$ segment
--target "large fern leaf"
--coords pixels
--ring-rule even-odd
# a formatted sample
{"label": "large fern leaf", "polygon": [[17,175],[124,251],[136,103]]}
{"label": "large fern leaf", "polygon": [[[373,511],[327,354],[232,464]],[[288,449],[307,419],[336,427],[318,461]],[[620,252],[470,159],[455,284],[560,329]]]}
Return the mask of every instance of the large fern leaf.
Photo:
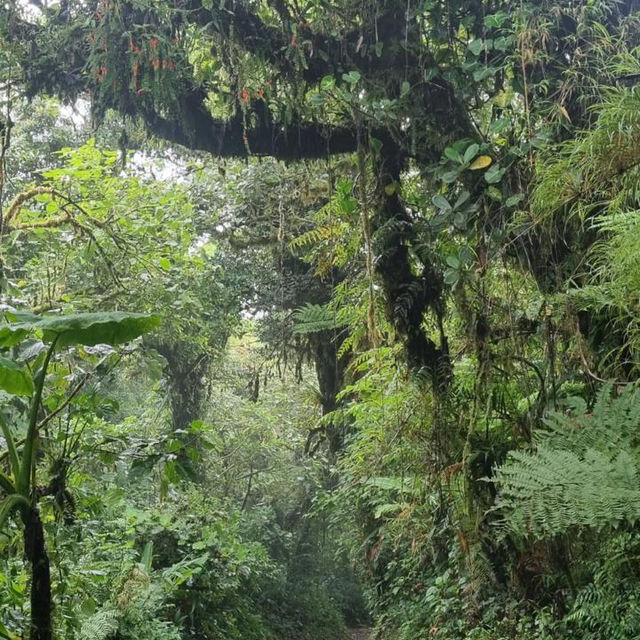
{"label": "large fern leaf", "polygon": [[640,519],[640,486],[638,482],[638,466],[640,462],[640,449],[638,439],[640,423],[640,395],[637,389],[630,387],[617,397],[612,396],[612,389],[608,385],[600,394],[592,413],[588,413],[585,404],[577,401],[572,414],[553,413],[547,421],[548,430],[537,434],[535,450],[511,452],[506,462],[497,472],[496,481],[500,491],[500,506],[507,526],[518,534],[543,538],[562,533],[575,526],[599,528],[625,521],[634,522]]}
{"label": "large fern leaf", "polygon": [[309,303],[302,307],[296,310],[293,315],[294,321],[294,333],[305,334],[340,328],[346,324],[339,319],[333,311],[325,306]]}

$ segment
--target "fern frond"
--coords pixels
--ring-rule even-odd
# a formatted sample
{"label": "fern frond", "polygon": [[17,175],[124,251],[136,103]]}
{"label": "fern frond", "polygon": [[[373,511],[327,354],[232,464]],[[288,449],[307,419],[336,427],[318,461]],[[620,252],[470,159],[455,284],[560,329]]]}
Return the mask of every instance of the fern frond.
{"label": "fern frond", "polygon": [[81,628],[79,636],[79,640],[106,640],[118,631],[119,623],[119,612],[114,609],[102,609],[84,621]]}
{"label": "fern frond", "polygon": [[637,436],[640,423],[640,394],[636,388],[630,387],[617,397],[613,397],[611,387],[606,385],[600,393],[592,413],[588,413],[584,401],[576,400],[573,414],[552,413],[546,421],[549,430],[538,433],[535,450],[511,452],[505,464],[497,470],[496,479],[500,492],[500,507],[508,527],[517,534],[544,538],[563,533],[575,526],[598,529],[625,521],[634,522],[640,519],[640,488],[637,483],[640,458],[640,443]]}
{"label": "fern frond", "polygon": [[290,241],[289,245],[291,249],[299,249],[319,244],[327,240],[334,238],[339,238],[347,228],[346,224],[339,222],[330,222],[326,224],[310,230],[298,236]]}
{"label": "fern frond", "polygon": [[305,306],[298,309],[293,313],[294,325],[293,332],[299,334],[306,334],[335,329],[345,326],[345,322],[340,320],[338,316],[330,309],[326,306],[322,305],[307,303]]}

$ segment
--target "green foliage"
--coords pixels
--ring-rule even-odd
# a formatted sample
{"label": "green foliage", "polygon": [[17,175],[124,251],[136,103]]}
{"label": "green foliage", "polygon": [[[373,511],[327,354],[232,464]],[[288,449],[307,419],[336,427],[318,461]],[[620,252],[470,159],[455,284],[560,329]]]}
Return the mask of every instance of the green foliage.
{"label": "green foliage", "polygon": [[640,421],[640,393],[631,384],[615,397],[610,386],[603,387],[591,413],[583,401],[578,398],[571,414],[554,413],[545,421],[547,429],[536,433],[536,445],[534,451],[512,451],[505,464],[497,470],[496,483],[500,491],[500,507],[509,528],[519,534],[546,537],[562,534],[576,527],[601,529],[626,522],[635,523],[640,517],[640,494],[637,487],[637,426]]}
{"label": "green foliage", "polygon": [[[56,313],[36,320],[25,315],[0,331],[7,361],[0,361],[0,386],[6,391],[5,470],[0,476],[7,509],[26,510],[37,496],[52,558],[57,625],[68,636],[333,640],[343,634],[343,614],[362,609],[353,563],[379,631],[387,638],[461,640],[637,637],[638,403],[638,120],[638,3],[625,0],[426,2],[276,0],[188,3],[153,0],[106,0],[91,8],[81,0],[55,8],[8,1],[1,16],[0,91],[7,93],[0,121],[0,163],[13,176],[0,176],[2,291],[7,303]],[[21,91],[75,97],[89,90],[94,115],[112,119],[100,135],[121,151],[104,150],[47,103],[8,141],[10,119],[29,120]],[[160,312],[163,326],[113,372],[116,356],[91,343],[132,338],[147,320],[100,326],[89,317],[71,327],[68,316],[103,309]],[[28,612],[16,530],[8,519],[4,584],[2,622],[13,634]],[[136,117],[172,147],[130,139]],[[55,327],[62,353],[45,355]],[[117,124],[110,107],[131,121]],[[226,160],[203,162],[202,151]]]}
{"label": "green foliage", "polygon": [[33,381],[30,375],[21,368],[19,364],[9,359],[2,356],[0,359],[0,388],[10,394],[26,396],[32,395],[34,391]]}
{"label": "green foliage", "polygon": [[[533,194],[532,211],[534,215],[545,216],[558,213],[564,207],[564,213],[585,219],[603,206],[602,194],[626,185],[634,192],[637,181],[635,170],[638,161],[637,150],[640,137],[640,119],[638,115],[640,103],[640,90],[636,88],[626,89],[620,88],[607,91],[606,101],[593,107],[593,111],[597,116],[597,122],[594,127],[548,152],[552,156],[549,161],[541,160],[537,186]],[[620,204],[626,199],[624,194],[616,193],[610,204]],[[628,71],[636,72],[637,68]]]}
{"label": "green foliage", "polygon": [[341,323],[331,310],[324,306],[307,303],[308,304],[294,312],[294,333],[305,334],[331,330],[344,326],[344,322]]}
{"label": "green foliage", "polygon": [[26,336],[33,332],[38,332],[45,342],[54,342],[59,349],[75,345],[92,346],[98,344],[116,345],[128,342],[156,328],[160,323],[160,317],[143,314],[136,314],[121,312],[103,312],[65,315],[61,317],[51,316],[38,317],[31,314],[5,312],[5,323],[0,326],[0,344],[5,347],[15,345],[17,340]]}
{"label": "green foliage", "polygon": [[593,575],[592,580],[580,589],[571,610],[566,618],[568,625],[572,632],[587,640],[605,637],[609,637],[616,640],[623,640],[637,636],[640,631],[640,604],[636,595],[638,578],[636,563],[639,543],[637,533],[633,532],[618,532],[604,539],[601,546],[589,562]]}
{"label": "green foliage", "polygon": [[106,640],[117,632],[119,627],[118,620],[118,615],[117,611],[106,609],[99,612],[93,615],[84,622],[80,631],[79,637],[83,640],[88,640],[91,638],[95,638],[99,640]]}

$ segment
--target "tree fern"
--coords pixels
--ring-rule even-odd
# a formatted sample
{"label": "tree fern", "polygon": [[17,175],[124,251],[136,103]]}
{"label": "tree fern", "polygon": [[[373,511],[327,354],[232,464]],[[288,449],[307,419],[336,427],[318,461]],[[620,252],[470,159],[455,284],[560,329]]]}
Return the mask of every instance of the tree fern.
{"label": "tree fern", "polygon": [[638,466],[640,452],[637,435],[640,424],[640,395],[637,389],[628,386],[618,397],[613,397],[611,387],[607,386],[600,393],[592,413],[587,413],[585,403],[577,401],[572,415],[553,413],[546,422],[548,429],[537,436],[535,450],[511,452],[505,464],[497,471],[496,481],[500,491],[500,507],[507,526],[517,534],[548,537],[565,532],[571,527],[576,526],[599,528],[625,521],[633,522],[640,519],[640,488],[638,484]]}
{"label": "tree fern", "polygon": [[307,303],[306,305],[296,310],[293,315],[294,321],[294,333],[305,334],[340,328],[345,325],[333,311],[326,306],[322,305]]}
{"label": "tree fern", "polygon": [[110,608],[105,608],[100,610],[84,621],[81,628],[79,636],[79,640],[106,640],[118,631],[120,611]]}

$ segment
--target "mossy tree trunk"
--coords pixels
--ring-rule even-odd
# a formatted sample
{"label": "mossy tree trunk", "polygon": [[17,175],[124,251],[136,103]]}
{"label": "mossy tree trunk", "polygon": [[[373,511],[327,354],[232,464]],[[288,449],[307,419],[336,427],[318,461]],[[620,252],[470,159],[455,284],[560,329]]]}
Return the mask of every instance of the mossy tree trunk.
{"label": "mossy tree trunk", "polygon": [[49,556],[47,552],[42,521],[37,507],[30,507],[24,519],[25,524],[24,535],[24,544],[26,556],[32,567],[32,577],[30,599],[31,606],[30,629],[30,640],[52,640],[52,604],[50,566]]}

